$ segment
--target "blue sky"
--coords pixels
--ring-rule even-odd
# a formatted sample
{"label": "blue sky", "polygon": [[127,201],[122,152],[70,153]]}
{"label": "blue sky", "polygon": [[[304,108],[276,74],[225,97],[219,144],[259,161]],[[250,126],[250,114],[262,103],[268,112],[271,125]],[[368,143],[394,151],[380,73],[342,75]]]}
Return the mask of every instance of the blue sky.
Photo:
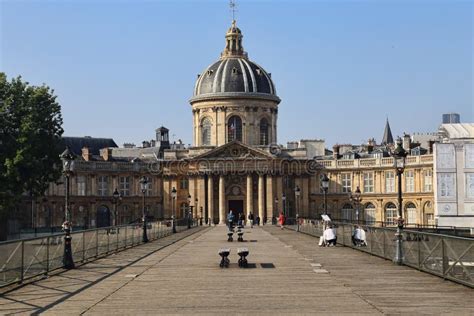
{"label": "blue sky", "polygon": [[[325,138],[328,147],[335,143],[361,143],[372,137],[381,141],[385,119],[389,118],[394,136],[407,132],[434,132],[440,123],[442,113],[459,112],[463,122],[474,122],[473,77],[473,3],[469,1],[308,1],[289,0],[285,1],[238,1],[237,23],[244,33],[244,47],[251,58],[271,73],[282,101],[279,108],[278,133],[280,144],[290,140]],[[192,131],[191,108],[188,102],[198,73],[218,58],[224,46],[224,35],[231,22],[228,1],[18,1],[0,0],[0,69],[10,77],[21,75],[32,84],[45,83],[55,89],[63,110],[65,136],[80,136],[113,137],[120,146],[124,142],[140,143],[144,140],[153,138],[155,128],[163,124],[186,143],[191,143]]]}

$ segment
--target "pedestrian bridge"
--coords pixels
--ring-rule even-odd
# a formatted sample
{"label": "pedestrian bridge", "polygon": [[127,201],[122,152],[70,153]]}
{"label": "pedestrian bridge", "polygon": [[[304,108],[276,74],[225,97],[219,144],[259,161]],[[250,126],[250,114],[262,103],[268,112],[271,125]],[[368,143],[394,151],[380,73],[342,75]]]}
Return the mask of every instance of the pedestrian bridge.
{"label": "pedestrian bridge", "polygon": [[[262,314],[392,314],[397,313],[420,314],[451,314],[464,315],[473,313],[474,295],[472,288],[405,266],[397,266],[388,260],[347,247],[318,247],[318,239],[310,235],[269,225],[264,227],[245,228],[244,242],[227,242],[226,226],[198,227],[165,236],[154,241],[121,251],[79,266],[75,270],[58,271],[48,277],[31,282],[21,287],[6,288],[0,298],[0,314],[30,314],[35,313],[58,314],[193,314],[253,313]],[[250,250],[248,268],[239,268],[237,263],[238,257],[236,251],[238,247],[246,247]],[[223,247],[231,249],[229,268],[220,268],[218,250]]]}

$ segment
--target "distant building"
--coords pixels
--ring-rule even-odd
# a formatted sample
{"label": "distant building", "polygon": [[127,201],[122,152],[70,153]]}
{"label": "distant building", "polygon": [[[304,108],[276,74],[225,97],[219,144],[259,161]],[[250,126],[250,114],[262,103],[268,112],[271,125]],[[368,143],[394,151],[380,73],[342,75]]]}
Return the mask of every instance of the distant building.
{"label": "distant building", "polygon": [[434,145],[435,203],[435,217],[439,226],[474,227],[474,123],[459,123],[457,124],[442,124],[439,129],[439,133],[442,138],[442,143],[437,143]]}
{"label": "distant building", "polygon": [[448,113],[442,115],[442,123],[445,124],[451,124],[460,123],[460,115],[457,113]]}

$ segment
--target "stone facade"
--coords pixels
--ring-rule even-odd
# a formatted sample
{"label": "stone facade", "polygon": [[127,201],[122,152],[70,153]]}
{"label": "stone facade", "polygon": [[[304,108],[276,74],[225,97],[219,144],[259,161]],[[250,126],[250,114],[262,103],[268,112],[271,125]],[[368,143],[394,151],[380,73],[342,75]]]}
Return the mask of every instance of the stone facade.
{"label": "stone facade", "polygon": [[[143,207],[143,197],[138,180],[145,175],[152,185],[145,195],[145,208],[149,218],[169,218],[173,215],[180,219],[190,212],[194,218],[202,218],[205,222],[223,224],[229,211],[243,212],[246,218],[250,212],[260,217],[261,222],[269,222],[282,211],[289,217],[318,217],[324,211],[324,198],[320,180],[324,173],[331,179],[326,203],[328,212],[335,219],[354,220],[358,209],[359,219],[372,223],[382,221],[392,224],[396,216],[397,200],[395,171],[392,158],[385,156],[391,144],[385,144],[374,150],[375,141],[371,140],[362,152],[355,152],[352,145],[336,146],[337,152],[332,153],[326,149],[323,140],[306,140],[284,147],[277,144],[277,119],[279,99],[269,73],[249,60],[242,46],[242,34],[234,22],[226,35],[226,46],[220,60],[207,68],[197,79],[194,94],[190,101],[193,113],[193,147],[171,146],[168,141],[168,130],[163,127],[157,130],[157,139],[144,143],[143,148],[133,148],[128,145],[124,148],[102,148],[99,155],[90,154],[86,142],[75,164],[75,171],[71,179],[71,196],[72,220],[75,226],[91,227],[106,226],[114,223],[122,224],[140,220]],[[403,179],[403,207],[408,224],[434,224],[433,205],[433,156],[429,155],[408,156],[406,169]],[[64,218],[64,184],[51,184],[44,197],[32,204],[35,210],[32,220],[39,227],[59,226]],[[352,205],[348,195],[358,187],[363,192],[361,205]],[[121,199],[115,203],[112,194],[116,188],[122,194]],[[177,192],[176,199],[172,198],[173,187]],[[299,198],[295,194],[295,187],[300,189]],[[27,198],[24,203],[31,205]],[[24,218],[28,223],[28,213]]]}

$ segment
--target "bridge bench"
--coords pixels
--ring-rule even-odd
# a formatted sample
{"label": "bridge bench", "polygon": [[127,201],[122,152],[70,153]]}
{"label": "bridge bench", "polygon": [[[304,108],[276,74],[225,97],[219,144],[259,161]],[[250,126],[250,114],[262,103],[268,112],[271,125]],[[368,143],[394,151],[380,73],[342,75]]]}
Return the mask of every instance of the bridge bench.
{"label": "bridge bench", "polygon": [[248,262],[246,258],[248,256],[249,252],[248,248],[238,248],[237,252],[239,256],[240,257],[238,261],[239,267],[243,268],[248,266]]}
{"label": "bridge bench", "polygon": [[229,265],[230,261],[228,257],[230,253],[230,249],[228,248],[222,248],[219,250],[219,254],[221,257],[220,266],[221,268],[226,267],[226,269]]}

